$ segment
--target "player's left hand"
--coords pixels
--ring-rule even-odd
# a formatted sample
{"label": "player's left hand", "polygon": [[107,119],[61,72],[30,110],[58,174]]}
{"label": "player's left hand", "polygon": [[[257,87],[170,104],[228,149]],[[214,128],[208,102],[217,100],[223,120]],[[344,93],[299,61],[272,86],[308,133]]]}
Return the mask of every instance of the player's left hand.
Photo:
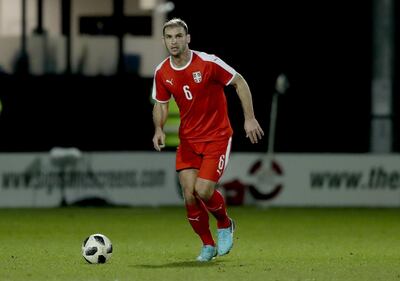
{"label": "player's left hand", "polygon": [[260,126],[258,122],[255,118],[250,118],[252,119],[246,119],[245,121],[244,128],[246,133],[246,137],[249,138],[250,138],[251,143],[258,143],[259,139],[260,141],[264,135],[264,132]]}

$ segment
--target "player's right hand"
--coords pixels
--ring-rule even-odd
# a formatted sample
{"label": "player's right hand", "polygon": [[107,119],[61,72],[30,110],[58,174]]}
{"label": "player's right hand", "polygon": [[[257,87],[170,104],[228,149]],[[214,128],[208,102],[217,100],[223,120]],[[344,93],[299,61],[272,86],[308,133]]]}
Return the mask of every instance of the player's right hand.
{"label": "player's right hand", "polygon": [[160,150],[165,147],[165,133],[161,130],[156,130],[156,131],[153,137],[153,144],[154,148],[158,151],[162,151]]}

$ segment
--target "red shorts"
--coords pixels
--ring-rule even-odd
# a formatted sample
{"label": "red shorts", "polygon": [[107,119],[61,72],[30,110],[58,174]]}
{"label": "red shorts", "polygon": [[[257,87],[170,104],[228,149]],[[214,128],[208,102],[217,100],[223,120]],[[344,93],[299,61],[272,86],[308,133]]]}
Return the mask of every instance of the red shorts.
{"label": "red shorts", "polygon": [[195,143],[183,140],[182,139],[177,149],[176,158],[176,170],[178,171],[191,168],[199,170],[198,177],[216,182],[220,179],[228,163],[231,146],[231,138],[221,141],[201,142]]}

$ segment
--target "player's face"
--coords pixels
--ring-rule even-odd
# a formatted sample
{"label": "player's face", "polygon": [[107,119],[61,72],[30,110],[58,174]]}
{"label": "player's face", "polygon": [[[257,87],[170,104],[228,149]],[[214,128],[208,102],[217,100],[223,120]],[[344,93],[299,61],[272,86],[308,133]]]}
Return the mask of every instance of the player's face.
{"label": "player's face", "polygon": [[182,27],[168,27],[165,29],[164,36],[164,42],[167,49],[171,56],[179,56],[184,53],[184,52],[188,47],[188,45],[190,41],[190,35],[186,34],[184,28]]}

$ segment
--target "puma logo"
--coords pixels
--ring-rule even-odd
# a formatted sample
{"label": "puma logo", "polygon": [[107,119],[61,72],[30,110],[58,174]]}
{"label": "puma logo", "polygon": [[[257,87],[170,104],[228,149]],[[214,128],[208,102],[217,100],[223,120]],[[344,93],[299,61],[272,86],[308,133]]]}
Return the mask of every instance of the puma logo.
{"label": "puma logo", "polygon": [[217,211],[223,208],[223,206],[221,203],[220,206],[215,208],[209,208],[210,211]]}
{"label": "puma logo", "polygon": [[171,80],[166,79],[166,82],[173,86],[173,79],[169,79]]}

